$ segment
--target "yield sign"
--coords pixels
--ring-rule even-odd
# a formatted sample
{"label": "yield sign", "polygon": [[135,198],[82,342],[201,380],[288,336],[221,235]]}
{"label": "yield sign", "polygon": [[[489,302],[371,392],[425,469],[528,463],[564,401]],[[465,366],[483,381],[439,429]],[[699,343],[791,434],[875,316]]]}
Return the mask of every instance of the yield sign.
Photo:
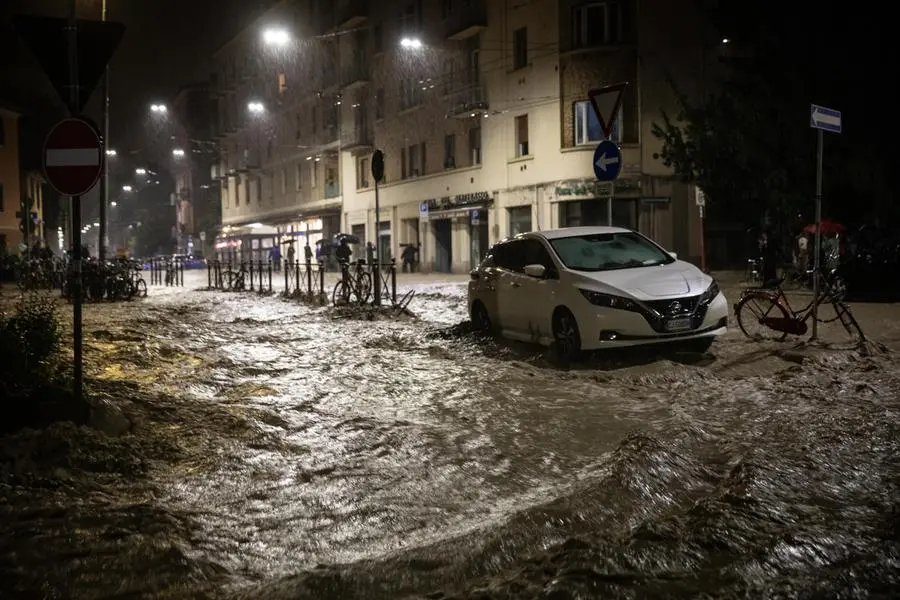
{"label": "yield sign", "polygon": [[[77,64],[78,85],[74,86],[70,80],[68,24],[67,19],[18,14],[14,19],[15,28],[35,57],[60,97],[67,105],[72,114],[79,114],[83,109],[126,30],[122,23],[85,20],[76,20],[77,42]],[[77,100],[72,100],[72,87],[76,88]]]}
{"label": "yield sign", "polygon": [[591,90],[588,92],[589,98],[597,116],[602,130],[606,139],[610,138],[615,120],[619,113],[621,106],[623,93],[628,84],[626,83],[621,83]]}
{"label": "yield sign", "polygon": [[58,122],[47,136],[44,147],[43,161],[45,174],[50,185],[62,195],[77,196],[85,194],[95,186],[102,171],[103,159],[102,144],[99,134],[92,124],[85,120],[76,118],[67,118]]}

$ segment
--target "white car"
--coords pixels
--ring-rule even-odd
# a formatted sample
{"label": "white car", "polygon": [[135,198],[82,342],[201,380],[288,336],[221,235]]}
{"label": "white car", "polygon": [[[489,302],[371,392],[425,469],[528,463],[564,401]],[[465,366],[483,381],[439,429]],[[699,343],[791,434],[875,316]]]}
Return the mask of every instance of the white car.
{"label": "white car", "polygon": [[472,271],[468,289],[468,305],[473,324],[478,330],[494,332],[509,338],[548,345],[555,341],[568,356],[586,350],[678,341],[699,351],[707,350],[715,338],[726,332],[728,305],[716,282],[696,267],[683,261],[638,232],[614,227],[578,227],[521,234],[494,245],[480,266]]}

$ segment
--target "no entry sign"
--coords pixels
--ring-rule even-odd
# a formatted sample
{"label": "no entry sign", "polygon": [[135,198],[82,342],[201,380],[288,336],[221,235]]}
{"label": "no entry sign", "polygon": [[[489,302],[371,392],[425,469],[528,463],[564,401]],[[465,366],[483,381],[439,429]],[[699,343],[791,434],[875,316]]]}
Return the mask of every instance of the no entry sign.
{"label": "no entry sign", "polygon": [[100,177],[104,158],[100,136],[92,124],[85,120],[77,118],[68,118],[62,120],[55,125],[46,138],[43,157],[44,169],[49,184],[62,195],[79,196],[91,191]]}

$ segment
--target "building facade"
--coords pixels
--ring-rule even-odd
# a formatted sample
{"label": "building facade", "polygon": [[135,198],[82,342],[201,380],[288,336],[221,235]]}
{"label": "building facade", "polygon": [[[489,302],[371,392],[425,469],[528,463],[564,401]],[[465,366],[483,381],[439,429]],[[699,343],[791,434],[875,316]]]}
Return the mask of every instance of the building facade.
{"label": "building facade", "polygon": [[24,239],[19,227],[19,219],[15,214],[20,211],[21,195],[21,182],[18,140],[18,126],[20,115],[13,111],[0,107],[0,253],[13,251]]}
{"label": "building facade", "polygon": [[[256,256],[287,238],[314,243],[342,231],[378,245],[382,256],[399,257],[405,247],[415,245],[422,269],[461,273],[477,265],[491,244],[518,232],[583,225],[614,225],[638,229],[690,261],[699,257],[700,221],[692,187],[677,181],[657,157],[661,145],[651,132],[664,111],[677,115],[678,107],[670,80],[688,95],[701,92],[707,66],[717,49],[688,3],[673,12],[663,0],[552,1],[512,3],[484,0],[388,0],[383,2],[298,0],[282,2],[217,53],[222,160],[215,173],[221,185],[223,219],[231,236],[218,242]],[[595,181],[592,153],[604,136],[587,94],[592,87],[628,82],[610,136],[623,150],[622,172],[614,186]],[[378,189],[378,224],[370,155],[376,147],[385,153],[385,176]]]}

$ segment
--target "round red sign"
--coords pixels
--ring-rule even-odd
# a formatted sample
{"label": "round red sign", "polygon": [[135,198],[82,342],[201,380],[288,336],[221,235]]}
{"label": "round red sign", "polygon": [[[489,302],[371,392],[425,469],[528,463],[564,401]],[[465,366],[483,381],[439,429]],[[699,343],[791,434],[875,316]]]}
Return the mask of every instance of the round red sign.
{"label": "round red sign", "polygon": [[82,195],[90,191],[96,184],[101,174],[104,162],[103,147],[99,133],[88,121],[77,118],[66,118],[57,123],[48,134],[44,146],[43,161],[45,174],[50,185],[61,194],[72,196]]}

